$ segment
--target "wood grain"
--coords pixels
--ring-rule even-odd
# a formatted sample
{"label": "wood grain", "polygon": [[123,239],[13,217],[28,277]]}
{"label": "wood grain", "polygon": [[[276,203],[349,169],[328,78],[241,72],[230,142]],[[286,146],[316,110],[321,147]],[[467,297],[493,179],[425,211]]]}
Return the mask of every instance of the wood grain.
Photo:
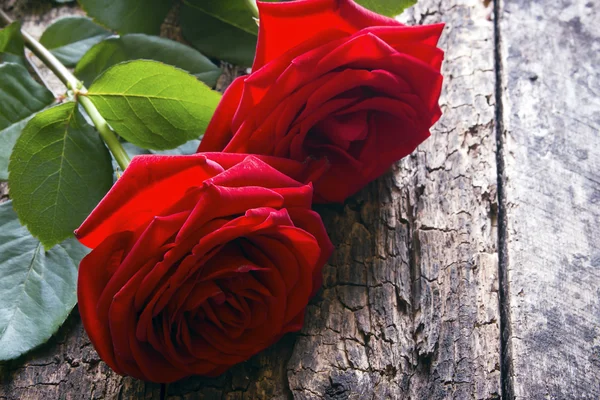
{"label": "wood grain", "polygon": [[[418,5],[403,15],[402,20],[412,24],[447,22],[441,45],[446,51],[445,87],[441,102],[444,115],[435,127],[431,138],[414,153],[345,204],[319,208],[337,250],[325,269],[325,286],[308,308],[305,328],[297,335],[288,335],[273,347],[215,379],[191,378],[169,386],[167,399],[495,399],[500,397],[500,361],[498,280],[496,175],[494,120],[494,42],[489,3],[476,0],[421,0]],[[117,376],[98,358],[82,328],[76,311],[51,342],[21,359],[0,367],[0,399],[64,398],[69,399],[160,399],[163,387]],[[27,12],[28,21],[41,27],[48,24],[47,9],[41,14]]]}
{"label": "wood grain", "polygon": [[600,58],[600,3],[587,0],[563,0],[557,1],[505,0],[500,9],[501,69],[504,132],[502,137],[505,169],[504,185],[507,228],[506,244],[507,252],[506,266],[508,290],[507,307],[510,334],[508,342],[510,383],[515,399],[600,399]]}

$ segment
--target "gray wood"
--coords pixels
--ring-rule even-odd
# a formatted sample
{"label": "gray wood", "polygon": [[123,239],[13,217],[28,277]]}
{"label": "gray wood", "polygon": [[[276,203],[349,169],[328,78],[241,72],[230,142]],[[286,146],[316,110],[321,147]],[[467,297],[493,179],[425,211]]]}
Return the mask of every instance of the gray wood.
{"label": "gray wood", "polygon": [[600,93],[600,3],[588,0],[533,1],[529,0],[505,0],[500,10],[501,67],[504,132],[502,136],[505,171],[504,185],[507,227],[506,245],[508,252],[505,266],[508,280],[507,315],[510,331],[507,346],[510,364],[508,383],[517,399],[600,399]]}
{"label": "gray wood", "polygon": [[[216,379],[192,378],[168,386],[168,398],[177,399],[386,399],[492,399],[500,397],[500,364],[496,178],[494,119],[494,45],[489,3],[478,0],[423,0],[401,18],[411,24],[445,21],[447,26],[440,46],[446,50],[445,87],[441,102],[444,113],[431,138],[415,152],[344,205],[319,207],[337,250],[325,269],[325,286],[308,308],[305,328],[299,335],[288,335],[273,347]],[[50,343],[19,360],[0,366],[0,399],[78,398],[160,398],[162,387],[115,375],[99,359],[83,331],[76,312]],[[44,26],[50,21],[42,16],[31,17],[31,11],[26,11],[31,25]]]}

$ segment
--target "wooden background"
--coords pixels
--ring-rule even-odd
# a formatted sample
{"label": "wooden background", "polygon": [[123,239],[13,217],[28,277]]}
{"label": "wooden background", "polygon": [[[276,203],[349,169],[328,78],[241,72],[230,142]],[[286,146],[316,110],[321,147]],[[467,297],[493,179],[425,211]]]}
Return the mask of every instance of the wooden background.
{"label": "wooden background", "polygon": [[[337,250],[325,269],[324,288],[308,307],[305,327],[300,333],[287,335],[276,345],[216,379],[191,378],[166,387],[117,376],[100,360],[84,333],[76,311],[50,343],[18,360],[0,365],[0,399],[336,399],[600,399],[600,3],[595,0],[422,0],[399,18],[409,24],[446,22],[441,47],[446,51],[444,92],[440,101],[444,114],[427,142],[344,205],[319,208]],[[0,0],[4,10],[25,21],[25,28],[37,36],[56,16],[81,13],[75,6],[50,7],[49,1]],[[178,28],[165,25],[165,34],[177,38]]]}

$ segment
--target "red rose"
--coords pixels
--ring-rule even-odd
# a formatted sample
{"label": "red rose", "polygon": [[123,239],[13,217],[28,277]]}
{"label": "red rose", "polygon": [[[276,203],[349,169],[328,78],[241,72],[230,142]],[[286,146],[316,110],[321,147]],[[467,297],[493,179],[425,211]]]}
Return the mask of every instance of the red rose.
{"label": "red rose", "polygon": [[302,161],[308,156],[326,157],[333,167],[318,181],[314,182],[316,200],[341,202],[387,170],[391,164],[412,152],[429,134],[429,127],[442,116],[438,103],[442,82],[440,71],[443,53],[436,45],[443,28],[443,24],[410,27],[362,8],[350,0],[302,0],[288,3],[259,3],[260,25],[257,52],[252,74],[237,79],[226,92],[199,147],[199,151],[220,151],[272,155]]}
{"label": "red rose", "polygon": [[311,211],[312,187],[290,178],[305,179],[307,165],[290,160],[234,154],[206,153],[189,156],[137,156],[108,194],[76,232],[77,239],[94,250],[80,263],[78,287],[79,308],[85,329],[101,358],[117,373],[155,382],[171,382],[193,374],[217,375],[270,345],[287,332],[300,330],[307,302],[320,285],[322,267],[333,250],[319,215]]}

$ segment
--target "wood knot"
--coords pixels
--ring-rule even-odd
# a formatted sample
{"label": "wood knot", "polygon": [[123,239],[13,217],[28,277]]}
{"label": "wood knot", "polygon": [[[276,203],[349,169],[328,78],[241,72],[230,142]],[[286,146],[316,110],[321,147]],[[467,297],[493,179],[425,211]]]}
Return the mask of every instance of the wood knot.
{"label": "wood knot", "polygon": [[349,398],[351,391],[349,386],[347,382],[340,381],[338,377],[335,379],[331,378],[331,383],[325,390],[324,399],[329,400],[346,400]]}

